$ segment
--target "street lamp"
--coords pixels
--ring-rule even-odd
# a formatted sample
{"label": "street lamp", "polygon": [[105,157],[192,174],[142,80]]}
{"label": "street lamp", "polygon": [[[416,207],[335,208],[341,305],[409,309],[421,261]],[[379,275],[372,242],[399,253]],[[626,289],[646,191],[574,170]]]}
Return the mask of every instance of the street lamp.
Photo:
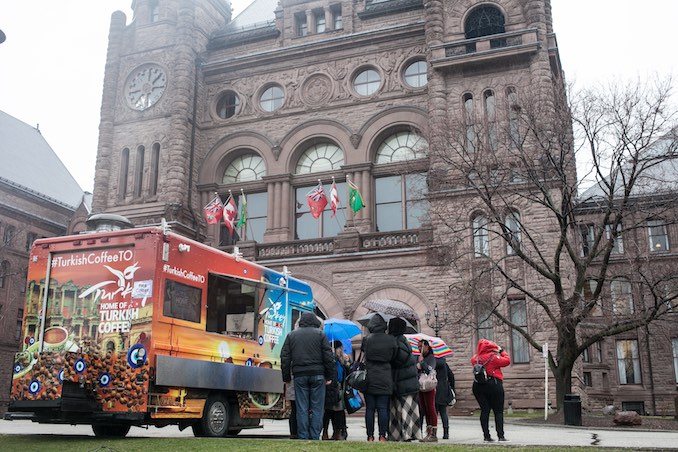
{"label": "street lamp", "polygon": [[[440,312],[437,303],[436,303],[433,310],[433,314],[429,311],[425,312],[425,317],[427,325],[434,330],[435,337],[437,337],[440,330],[447,324],[449,320],[447,311],[442,311],[442,320],[440,317]],[[431,323],[431,317],[433,317],[433,321]]]}

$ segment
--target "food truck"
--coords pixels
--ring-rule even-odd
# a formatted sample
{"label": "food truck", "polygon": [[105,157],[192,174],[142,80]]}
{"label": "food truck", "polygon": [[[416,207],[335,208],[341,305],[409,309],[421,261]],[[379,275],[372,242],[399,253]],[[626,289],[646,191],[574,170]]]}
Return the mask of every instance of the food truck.
{"label": "food truck", "polygon": [[279,355],[285,338],[302,312],[315,309],[310,286],[288,275],[242,259],[237,250],[230,254],[180,236],[164,226],[101,232],[37,240],[32,247],[28,269],[21,351],[15,355],[8,419],[28,419],[41,423],[90,424],[96,436],[125,436],[131,426],[176,425],[181,429],[191,426],[196,436],[223,436],[258,426],[261,418],[288,418],[290,406],[284,399]]}

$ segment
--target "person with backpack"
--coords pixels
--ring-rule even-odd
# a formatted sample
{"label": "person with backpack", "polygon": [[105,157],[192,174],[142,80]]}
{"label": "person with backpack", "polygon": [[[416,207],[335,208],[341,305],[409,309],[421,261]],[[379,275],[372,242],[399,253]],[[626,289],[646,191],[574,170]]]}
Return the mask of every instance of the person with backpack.
{"label": "person with backpack", "polygon": [[503,421],[503,409],[505,396],[503,386],[504,377],[501,368],[508,366],[510,362],[510,358],[506,351],[490,340],[480,339],[478,343],[476,353],[472,358],[474,380],[472,390],[481,410],[480,421],[484,437],[484,441],[489,442],[494,441],[489,432],[489,415],[491,409],[494,414],[497,435],[499,441],[507,441],[504,434]]}
{"label": "person with backpack", "polygon": [[440,358],[436,358],[436,364],[435,369],[438,383],[437,384],[435,396],[435,403],[436,411],[440,416],[443,427],[443,439],[449,439],[449,420],[447,410],[454,397],[453,391],[455,386],[455,382],[454,375],[451,370],[444,357]]}

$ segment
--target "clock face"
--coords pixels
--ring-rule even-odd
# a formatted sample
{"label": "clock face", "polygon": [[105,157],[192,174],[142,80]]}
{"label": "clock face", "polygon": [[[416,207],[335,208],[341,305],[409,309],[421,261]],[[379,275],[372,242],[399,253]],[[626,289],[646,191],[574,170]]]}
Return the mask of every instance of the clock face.
{"label": "clock face", "polygon": [[136,110],[142,111],[151,107],[158,101],[164,92],[167,85],[167,78],[165,73],[162,68],[154,64],[147,64],[136,69],[130,76],[126,85],[126,98],[129,106]]}

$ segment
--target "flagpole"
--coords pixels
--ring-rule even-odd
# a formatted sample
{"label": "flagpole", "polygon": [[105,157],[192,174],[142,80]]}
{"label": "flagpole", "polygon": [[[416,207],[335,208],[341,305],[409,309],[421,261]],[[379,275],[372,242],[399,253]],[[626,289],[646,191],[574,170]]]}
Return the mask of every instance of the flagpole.
{"label": "flagpole", "polygon": [[[344,229],[338,219],[337,215],[338,211],[338,207],[340,204],[340,200],[338,196],[338,190],[337,193],[337,212],[335,212],[334,218],[336,222],[339,229],[339,230],[343,230]],[[335,176],[331,176],[332,180],[333,187],[336,185]],[[345,220],[344,224],[346,221],[346,216],[344,213]]]}

